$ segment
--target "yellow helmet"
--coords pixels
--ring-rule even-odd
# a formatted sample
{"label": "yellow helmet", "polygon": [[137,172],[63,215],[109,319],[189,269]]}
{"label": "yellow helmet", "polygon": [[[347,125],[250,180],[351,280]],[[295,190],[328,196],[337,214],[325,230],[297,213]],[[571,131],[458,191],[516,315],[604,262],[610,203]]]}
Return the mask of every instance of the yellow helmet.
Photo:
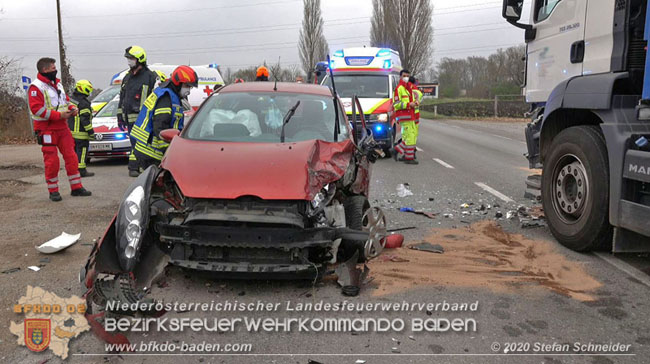
{"label": "yellow helmet", "polygon": [[77,92],[81,93],[88,96],[92,93],[93,89],[93,86],[91,82],[87,80],[79,80],[76,84],[75,88]]}
{"label": "yellow helmet", "polygon": [[168,78],[165,73],[159,70],[155,70],[154,72],[156,73],[158,78],[161,83],[167,81]]}
{"label": "yellow helmet", "polygon": [[133,45],[125,49],[125,57],[131,57],[135,58],[138,62],[144,64],[146,61],[146,53],[144,49],[142,47]]}

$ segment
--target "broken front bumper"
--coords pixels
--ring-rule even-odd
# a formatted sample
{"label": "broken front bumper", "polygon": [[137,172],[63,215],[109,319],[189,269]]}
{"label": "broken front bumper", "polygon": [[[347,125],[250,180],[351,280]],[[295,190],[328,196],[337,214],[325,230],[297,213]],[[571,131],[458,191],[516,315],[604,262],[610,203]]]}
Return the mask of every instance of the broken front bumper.
{"label": "broken front bumper", "polygon": [[288,278],[313,277],[324,264],[335,261],[338,245],[342,239],[366,242],[369,233],[344,228],[323,227],[319,228],[273,227],[258,226],[249,228],[205,225],[177,225],[158,223],[156,227],[159,234],[161,243],[166,244],[170,252],[170,263],[181,267],[212,272],[233,274],[242,273],[246,275],[264,273],[273,274],[275,278],[286,274]]}

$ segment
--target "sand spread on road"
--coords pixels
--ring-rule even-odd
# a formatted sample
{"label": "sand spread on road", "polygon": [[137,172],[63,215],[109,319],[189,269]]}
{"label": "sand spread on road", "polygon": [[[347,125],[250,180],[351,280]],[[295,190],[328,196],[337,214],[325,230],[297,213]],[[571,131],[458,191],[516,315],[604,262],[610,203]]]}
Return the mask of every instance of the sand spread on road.
{"label": "sand spread on road", "polygon": [[402,248],[384,250],[380,256],[369,263],[370,275],[374,280],[370,285],[375,287],[373,295],[385,295],[425,285],[472,287],[484,288],[504,292],[545,288],[581,301],[589,301],[594,299],[590,294],[602,284],[588,274],[580,262],[572,261],[557,251],[551,242],[540,240],[531,240],[521,235],[506,233],[495,221],[482,221],[466,227],[455,229],[435,229],[424,241],[442,245],[445,250],[444,254],[439,254],[408,249],[409,242]]}

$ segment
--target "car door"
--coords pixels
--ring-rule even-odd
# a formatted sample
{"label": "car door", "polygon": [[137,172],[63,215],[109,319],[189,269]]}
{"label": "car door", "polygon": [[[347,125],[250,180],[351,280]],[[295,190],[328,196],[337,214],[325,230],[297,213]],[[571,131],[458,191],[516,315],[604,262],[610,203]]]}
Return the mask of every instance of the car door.
{"label": "car door", "polygon": [[528,102],[545,102],[553,89],[562,81],[575,76],[582,75],[583,69],[582,58],[572,59],[572,53],[575,55],[581,52],[584,56],[584,41],[587,0],[534,0],[531,15],[531,21],[536,31],[535,39],[528,43],[527,52],[528,61],[527,74],[526,96]]}

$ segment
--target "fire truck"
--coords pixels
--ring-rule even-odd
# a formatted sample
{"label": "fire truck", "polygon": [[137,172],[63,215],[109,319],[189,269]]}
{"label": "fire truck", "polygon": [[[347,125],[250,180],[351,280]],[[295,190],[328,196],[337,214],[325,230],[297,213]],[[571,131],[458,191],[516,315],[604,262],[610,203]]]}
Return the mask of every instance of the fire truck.
{"label": "fire truck", "polygon": [[531,107],[531,121],[526,128],[527,156],[531,168],[542,168],[542,174],[528,177],[527,184],[530,193],[541,198],[550,231],[560,243],[574,250],[583,251],[606,249],[615,252],[650,252],[650,60],[647,56],[647,43],[650,33],[650,18],[646,0],[533,0],[530,5],[530,21],[520,24],[524,0],[503,0],[502,16],[511,24],[524,29],[527,47],[525,96]]}
{"label": "fire truck", "polygon": [[[396,139],[396,122],[392,105],[393,92],[399,81],[399,73],[402,68],[399,53],[393,49],[370,47],[360,47],[358,48],[347,48],[335,51],[330,58],[330,67],[335,83],[336,90],[343,102],[347,114],[352,118],[352,98],[355,96],[359,98],[368,128],[372,130],[374,138],[387,154]],[[331,81],[331,76],[327,74],[321,84],[332,86]],[[356,123],[360,129],[356,131],[359,137],[361,133],[361,123]]]}

